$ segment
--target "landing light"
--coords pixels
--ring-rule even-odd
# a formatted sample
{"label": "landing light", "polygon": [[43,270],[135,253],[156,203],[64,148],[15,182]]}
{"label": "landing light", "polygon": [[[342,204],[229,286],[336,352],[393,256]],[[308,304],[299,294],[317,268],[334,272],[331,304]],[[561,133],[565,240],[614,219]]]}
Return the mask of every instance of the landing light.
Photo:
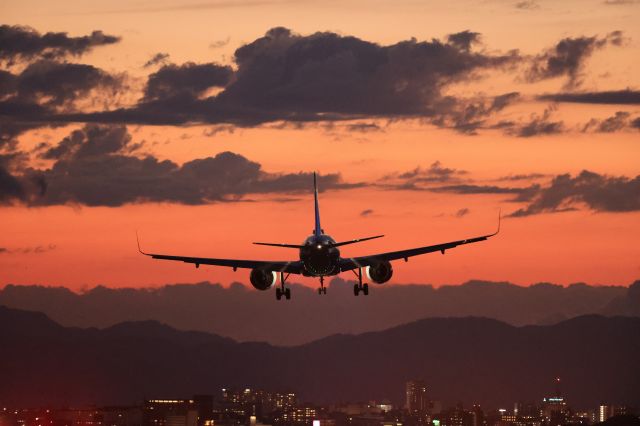
{"label": "landing light", "polygon": [[321,249],[322,247],[319,243],[317,246],[318,249]]}

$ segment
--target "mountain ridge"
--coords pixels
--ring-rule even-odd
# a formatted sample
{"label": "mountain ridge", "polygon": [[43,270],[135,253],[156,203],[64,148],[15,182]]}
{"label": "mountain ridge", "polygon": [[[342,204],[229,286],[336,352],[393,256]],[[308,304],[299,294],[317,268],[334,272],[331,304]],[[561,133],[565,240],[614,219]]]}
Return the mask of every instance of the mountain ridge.
{"label": "mountain ridge", "polygon": [[[384,330],[354,335],[336,335],[293,347],[276,346],[263,342],[238,342],[208,333],[181,331],[157,322],[124,323],[109,329],[61,327],[41,314],[0,307],[0,378],[0,401],[9,405],[133,404],[150,395],[185,397],[201,393],[217,394],[222,387],[258,387],[276,390],[295,390],[302,399],[319,403],[390,398],[398,403],[403,399],[404,381],[419,378],[427,380],[431,398],[452,402],[479,403],[493,407],[519,400],[536,401],[553,391],[552,378],[563,377],[563,393],[574,407],[589,407],[607,401],[635,406],[640,405],[640,372],[636,364],[640,356],[640,342],[634,338],[640,330],[640,318],[591,315],[576,318],[554,325],[531,325],[516,327],[494,319],[480,318],[427,318]],[[33,323],[49,332],[25,334],[20,330],[34,328]]]}
{"label": "mountain ridge", "polygon": [[[400,285],[372,286],[370,296],[355,298],[352,293],[352,283],[338,278],[331,281],[327,296],[318,296],[315,289],[293,284],[291,301],[277,302],[270,292],[259,292],[237,283],[227,288],[209,283],[167,285],[152,289],[112,289],[100,286],[83,293],[75,293],[63,287],[19,286],[9,285],[0,290],[0,303],[10,307],[44,312],[61,325],[104,328],[121,322],[155,319],[181,330],[205,331],[243,341],[268,341],[274,344],[292,346],[339,333],[359,333],[376,330],[426,317],[459,317],[470,316],[491,317],[514,325],[535,324],[553,324],[568,318],[591,313],[640,316],[640,280],[629,287],[599,286],[573,284],[567,287],[546,283],[523,287],[504,282],[471,281],[458,286]],[[261,327],[260,318],[268,318],[273,326],[269,328]]]}

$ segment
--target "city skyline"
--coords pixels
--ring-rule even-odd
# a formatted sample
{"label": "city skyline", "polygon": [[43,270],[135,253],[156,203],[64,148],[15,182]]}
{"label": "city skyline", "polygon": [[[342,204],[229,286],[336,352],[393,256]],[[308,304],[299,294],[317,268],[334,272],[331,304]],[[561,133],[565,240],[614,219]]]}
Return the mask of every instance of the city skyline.
{"label": "city skyline", "polygon": [[[574,409],[562,394],[559,387],[560,377],[549,381],[555,385],[555,390],[536,401],[525,402],[518,400],[509,404],[493,407],[483,407],[478,404],[459,401],[452,405],[443,405],[441,401],[430,399],[424,393],[427,384],[421,378],[406,382],[406,400],[402,402],[385,400],[360,402],[346,401],[330,404],[319,404],[309,401],[300,401],[292,390],[269,390],[247,387],[219,389],[216,394],[200,394],[187,398],[165,396],[149,398],[126,405],[104,407],[99,404],[83,407],[57,407],[49,405],[28,408],[4,407],[0,413],[0,423],[4,426],[27,426],[49,424],[60,426],[95,424],[109,426],[179,426],[250,425],[273,424],[278,425],[301,424],[319,426],[352,424],[387,425],[392,422],[397,425],[476,426],[512,425],[523,426],[570,424],[588,425],[598,424],[616,416],[621,416],[628,421],[640,421],[634,414],[634,408],[602,402],[596,407]],[[421,395],[416,400],[416,391]]]}

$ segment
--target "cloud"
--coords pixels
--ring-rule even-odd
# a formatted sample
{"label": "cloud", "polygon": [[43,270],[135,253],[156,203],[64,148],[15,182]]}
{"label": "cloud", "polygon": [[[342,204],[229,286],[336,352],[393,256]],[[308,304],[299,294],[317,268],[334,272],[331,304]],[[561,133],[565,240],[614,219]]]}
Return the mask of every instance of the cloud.
{"label": "cloud", "polygon": [[237,80],[220,95],[223,100],[261,108],[271,108],[288,112],[300,110],[315,114],[325,111],[343,114],[382,115],[429,115],[442,98],[440,89],[447,84],[469,78],[473,72],[505,66],[515,61],[515,54],[493,56],[472,52],[460,47],[460,36],[453,36],[457,43],[444,43],[438,40],[418,42],[414,39],[387,46],[383,46],[353,37],[327,32],[303,36],[295,34],[284,28],[273,28],[263,37],[236,50],[235,60],[238,67]]}
{"label": "cloud", "polygon": [[18,248],[14,249],[0,248],[0,254],[42,254],[56,249],[58,247],[54,244],[49,244],[45,246],[40,245],[31,247],[26,247]]}
{"label": "cloud", "polygon": [[452,45],[460,49],[466,51],[470,50],[472,45],[480,42],[480,33],[467,30],[449,35],[447,37],[447,42]]}
{"label": "cloud", "polygon": [[354,123],[346,125],[345,127],[347,131],[354,132],[367,133],[384,131],[378,124],[371,122],[366,122],[364,123]]}
{"label": "cloud", "polygon": [[552,78],[561,77],[568,77],[565,88],[574,88],[580,86],[582,82],[582,73],[587,59],[592,55],[595,50],[603,48],[608,45],[621,45],[624,41],[622,31],[614,31],[603,38],[595,37],[580,37],[574,38],[568,37],[561,40],[552,48],[549,49],[545,52],[534,57],[532,63],[525,76],[529,82],[535,82]]}
{"label": "cloud", "polygon": [[463,209],[459,209],[455,214],[456,217],[463,217],[470,213],[470,209],[466,208],[461,208]]}
{"label": "cloud", "polygon": [[383,186],[399,189],[421,189],[420,184],[429,183],[436,183],[455,182],[460,180],[462,176],[466,175],[468,171],[444,167],[440,161],[436,161],[427,168],[423,168],[419,166],[412,170],[406,172],[390,174],[382,178]]}
{"label": "cloud", "polygon": [[593,210],[603,212],[627,212],[640,210],[640,175],[634,178],[606,176],[585,170],[573,178],[570,174],[557,175],[549,185],[540,189],[536,195],[532,197],[529,205],[514,212],[512,216],[519,217],[548,212],[566,211],[575,209],[580,205],[584,205]]}
{"label": "cloud", "polygon": [[228,38],[220,40],[213,41],[213,42],[209,44],[209,48],[213,49],[217,49],[221,48],[225,46],[230,43],[231,38],[230,37],[226,37]]}
{"label": "cloud", "polygon": [[619,111],[612,116],[604,119],[592,119],[583,127],[582,131],[585,132],[591,131],[609,133],[623,130],[629,126],[629,119],[631,114],[629,112]]}
{"label": "cloud", "polygon": [[212,87],[223,87],[230,81],[232,74],[232,69],[227,66],[223,66],[212,63],[198,64],[189,62],[181,65],[165,65],[156,72],[149,76],[144,92],[144,99],[148,101],[168,98],[185,96],[192,99],[199,97],[203,92]]}
{"label": "cloud", "polygon": [[640,117],[637,117],[639,118],[634,119],[630,124],[632,128],[639,129],[640,129]]}
{"label": "cloud", "polygon": [[[606,212],[621,212],[640,211],[640,175],[634,178],[606,176],[585,170],[573,178],[570,174],[557,175],[547,184],[534,183],[524,187],[489,185],[475,182],[422,186],[411,181],[412,177],[417,172],[408,172],[406,175],[407,181],[396,183],[390,187],[396,190],[411,190],[464,195],[497,194],[513,195],[508,201],[518,203],[526,203],[526,206],[515,211],[511,216],[520,217],[549,212],[557,212],[575,210],[586,207],[591,210]],[[537,179],[546,176],[539,174],[513,175],[505,177],[498,180],[515,181]],[[459,211],[456,216],[460,217],[467,214]]]}
{"label": "cloud", "polygon": [[640,91],[636,90],[627,89],[623,90],[594,92],[568,93],[563,93],[544,95],[538,97],[538,99],[556,102],[585,103],[598,104],[631,104],[640,105]]}
{"label": "cloud", "polygon": [[515,8],[522,10],[530,10],[537,9],[540,7],[537,1],[535,0],[524,0],[516,3],[514,4]]}
{"label": "cloud", "polygon": [[98,46],[113,44],[120,41],[119,37],[105,34],[101,31],[93,31],[89,36],[71,37],[64,32],[49,32],[42,34],[30,27],[22,26],[0,25],[0,61],[11,65],[19,61],[31,60],[39,58],[52,59],[61,59],[67,56],[79,56]]}
{"label": "cloud", "polygon": [[41,59],[29,64],[16,74],[5,70],[0,70],[0,149],[15,149],[17,145],[17,137],[26,131],[41,127],[55,127],[64,125],[67,120],[60,121],[55,119],[56,114],[78,111],[95,105],[104,106],[117,100],[117,96],[124,92],[126,88],[124,75],[113,75],[91,65],[63,62]]}
{"label": "cloud", "polygon": [[615,5],[613,6],[622,5],[627,5],[636,4],[640,3],[640,0],[605,0],[603,3],[607,5]]}
{"label": "cloud", "polygon": [[422,169],[418,167],[412,171],[403,173],[399,177],[403,179],[410,179],[415,181],[428,182],[448,182],[456,179],[460,176],[468,173],[466,171],[444,167],[440,161],[436,161],[427,169]]}
{"label": "cloud", "polygon": [[374,212],[374,210],[372,209],[364,209],[360,214],[360,216],[365,217],[372,215]]}
{"label": "cloud", "polygon": [[58,160],[63,159],[80,159],[88,157],[102,156],[119,152],[124,150],[130,144],[131,138],[125,126],[105,126],[89,125],[77,130],[73,131],[70,135],[64,138],[57,146],[49,148],[41,154],[41,158]]}
{"label": "cloud", "polygon": [[[320,32],[309,35],[299,35],[285,28],[273,28],[263,36],[237,49],[234,55],[236,70],[213,64],[188,64],[167,66],[150,76],[143,98],[134,106],[105,112],[60,114],[55,117],[58,121],[152,124],[182,124],[186,123],[229,124],[240,126],[252,126],[270,122],[300,123],[368,118],[423,118],[436,120],[465,108],[466,101],[443,95],[443,90],[453,83],[477,78],[482,71],[497,70],[516,65],[519,55],[514,51],[499,55],[472,51],[470,46],[478,36],[470,32],[457,33],[447,43],[436,39],[429,41],[406,40],[392,45],[381,45],[350,36],[343,36],[329,32]],[[217,94],[205,93],[211,87],[221,88]],[[495,111],[487,104],[484,111]]]}
{"label": "cloud", "polygon": [[419,191],[424,191],[465,195],[486,194],[505,194],[514,196],[511,201],[528,201],[539,189],[539,185],[535,184],[523,187],[513,187],[475,183],[468,175],[467,171],[443,167],[440,162],[436,160],[427,170],[420,167],[407,172],[390,174],[381,179],[378,186],[385,189]]}
{"label": "cloud", "polygon": [[[101,96],[124,88],[123,78],[88,65],[58,62],[39,56],[19,74],[0,70],[0,124],[8,118],[16,125],[47,125],[75,122],[114,124],[180,125],[194,123],[245,127],[280,122],[301,126],[306,123],[348,121],[344,128],[348,131],[372,131],[381,129],[373,120],[369,126],[361,120],[418,118],[425,122],[467,134],[474,134],[481,128],[503,129],[506,133],[524,137],[558,133],[564,130],[563,122],[549,120],[548,113],[524,123],[503,120],[495,123],[491,118],[520,99],[518,92],[490,96],[482,94],[469,99],[446,94],[448,88],[456,83],[475,80],[487,72],[513,68],[524,59],[517,51],[498,53],[475,49],[481,34],[467,30],[449,35],[442,40],[435,39],[423,41],[412,39],[388,45],[382,45],[354,37],[324,31],[306,35],[297,34],[286,28],[278,27],[235,50],[233,67],[210,63],[162,64],[169,56],[165,53],[156,53],[144,66],[164,64],[148,77],[141,98],[125,106],[92,110],[78,107],[80,102],[111,102],[114,97]],[[565,38],[551,49],[535,57],[527,75],[530,82],[565,75],[577,86],[586,60],[595,49],[623,43],[623,34],[617,30],[604,37]],[[560,93],[541,97],[564,99],[577,94]],[[0,141],[15,138],[15,134],[4,137],[1,131]],[[100,90],[101,97],[91,96],[93,90]]]}
{"label": "cloud", "polygon": [[0,71],[0,113],[7,115],[14,113],[19,116],[31,114],[44,114],[48,110],[40,107],[69,107],[72,102],[88,94],[91,90],[100,89],[107,91],[115,91],[120,88],[122,80],[98,68],[85,64],[63,63],[47,60],[40,60],[29,65],[19,74],[15,74],[5,71]]}
{"label": "cloud", "polygon": [[160,53],[157,53],[148,60],[143,66],[144,68],[148,68],[159,64],[165,64],[169,57],[169,55],[170,54],[158,52]]}
{"label": "cloud", "polygon": [[493,185],[467,184],[461,184],[457,185],[450,185],[428,188],[428,190],[435,192],[442,192],[468,195],[475,194],[514,194],[520,196],[525,193],[537,190],[537,186],[533,185],[529,187],[505,187]]}
{"label": "cloud", "polygon": [[487,126],[487,119],[495,113],[501,111],[508,106],[516,102],[520,97],[519,92],[510,92],[495,97],[491,99],[483,99],[475,101],[457,102],[457,107],[452,108],[449,112],[432,121],[436,124],[443,127],[448,126],[462,133],[469,134],[476,134],[477,129],[483,127]]}
{"label": "cloud", "polygon": [[13,199],[22,199],[25,197],[23,184],[21,183],[19,179],[12,175],[5,165],[0,162],[0,203],[6,203]]}
{"label": "cloud", "polygon": [[547,175],[539,173],[532,173],[528,174],[513,174],[501,177],[496,180],[503,181],[512,181],[529,180],[533,180],[542,178],[547,177]]}
{"label": "cloud", "polygon": [[555,121],[551,120],[551,114],[555,109],[554,107],[550,107],[545,110],[541,116],[533,114],[529,122],[516,124],[512,123],[505,127],[505,131],[509,134],[521,137],[531,137],[541,135],[551,135],[560,133],[564,131],[564,125],[563,121]]}
{"label": "cloud", "polygon": [[[136,147],[124,125],[88,125],[73,132],[56,146],[43,150],[42,157],[55,161],[50,169],[36,170],[26,167],[12,174],[8,169],[0,168],[0,203],[7,204],[19,202],[29,206],[71,204],[91,206],[118,206],[129,203],[148,202],[167,202],[193,205],[229,201],[239,201],[249,194],[286,194],[309,190],[312,174],[303,172],[279,174],[264,172],[259,164],[233,152],[222,152],[212,157],[192,160],[180,165],[168,160],[161,161],[152,156],[138,157],[132,154]],[[339,174],[320,175],[320,185],[323,190],[354,187],[360,185],[342,183]]]}
{"label": "cloud", "polygon": [[41,195],[43,190],[43,184],[41,174],[30,170],[22,173],[15,173],[25,166],[25,154],[17,151],[11,151],[4,153],[0,153],[0,204],[9,204],[17,200],[27,201],[37,195]]}

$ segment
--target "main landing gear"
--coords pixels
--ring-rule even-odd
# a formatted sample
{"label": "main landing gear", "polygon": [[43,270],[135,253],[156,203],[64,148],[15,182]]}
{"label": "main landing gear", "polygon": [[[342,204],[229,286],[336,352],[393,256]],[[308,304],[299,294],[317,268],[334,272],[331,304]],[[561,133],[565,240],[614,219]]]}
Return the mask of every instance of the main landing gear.
{"label": "main landing gear", "polygon": [[362,279],[362,268],[358,268],[358,273],[353,272],[358,278],[358,283],[354,285],[354,295],[356,296],[360,295],[359,294],[361,290],[365,296],[369,294],[369,287],[367,283],[363,284]]}
{"label": "main landing gear", "polygon": [[286,288],[285,286],[285,282],[289,275],[288,273],[285,278],[284,272],[280,272],[280,279],[281,283],[280,287],[276,287],[276,299],[279,300],[284,296],[286,300],[290,300],[291,294],[290,288]]}
{"label": "main landing gear", "polygon": [[320,295],[325,294],[326,296],[326,287],[324,287],[324,276],[320,276],[320,288],[318,288],[318,294]]}

